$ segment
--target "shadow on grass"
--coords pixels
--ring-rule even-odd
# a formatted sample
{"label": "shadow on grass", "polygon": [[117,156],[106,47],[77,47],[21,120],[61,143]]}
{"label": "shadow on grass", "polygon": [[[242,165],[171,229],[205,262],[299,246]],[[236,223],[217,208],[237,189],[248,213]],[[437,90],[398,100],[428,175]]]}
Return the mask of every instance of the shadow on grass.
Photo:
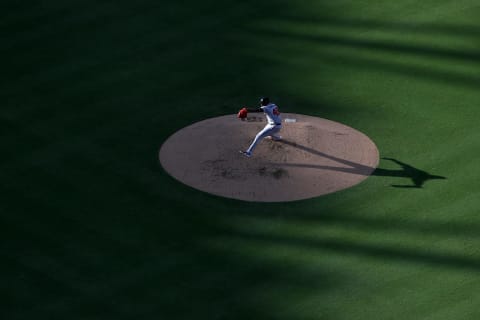
{"label": "shadow on grass", "polygon": [[413,185],[392,185],[393,187],[402,188],[422,188],[425,182],[432,180],[445,180],[446,177],[436,175],[432,175],[425,171],[416,168],[412,166],[392,158],[382,158],[391,161],[401,166],[402,170],[393,170],[378,168],[374,171],[373,175],[380,176],[389,176],[411,178]]}
{"label": "shadow on grass", "polygon": [[251,239],[255,239],[262,242],[271,242],[277,244],[283,244],[296,247],[307,248],[318,250],[324,250],[353,255],[357,255],[383,259],[388,259],[388,261],[403,261],[409,263],[419,263],[429,265],[444,267],[450,267],[478,272],[480,271],[480,260],[475,258],[461,255],[437,253],[425,248],[421,250],[414,248],[404,248],[385,245],[362,243],[338,239],[305,238],[292,236],[256,234],[249,232],[243,234],[239,232],[235,235]]}
{"label": "shadow on grass", "polygon": [[392,158],[382,158],[391,161],[402,167],[398,170],[375,168],[344,159],[333,156],[297,143],[283,139],[280,143],[286,144],[312,154],[332,160],[349,167],[343,167],[319,165],[313,165],[296,163],[282,164],[283,166],[298,167],[304,167],[335,171],[360,175],[370,175],[388,177],[409,178],[413,184],[409,185],[400,185],[396,184],[391,186],[398,188],[422,188],[425,183],[430,180],[444,180],[446,177],[434,175]]}
{"label": "shadow on grass", "polygon": [[[16,120],[7,131],[13,143],[8,157],[2,160],[1,222],[5,229],[2,245],[5,260],[1,269],[7,294],[4,319],[44,318],[55,319],[101,318],[106,319],[280,319],[278,308],[288,309],[284,295],[294,296],[293,302],[319,294],[345,282],[345,274],[319,266],[315,270],[297,261],[281,264],[255,253],[255,243],[228,242],[228,247],[217,247],[223,243],[212,243],[211,239],[220,234],[228,241],[232,231],[210,214],[219,210],[217,201],[159,174],[157,155],[160,133],[177,127],[202,113],[213,114],[215,101],[223,101],[224,96],[252,96],[256,90],[265,90],[264,84],[255,81],[259,66],[266,66],[269,62],[244,58],[232,61],[231,53],[239,49],[230,47],[229,33],[248,21],[261,18],[264,11],[256,5],[270,7],[270,1],[254,5],[232,1],[216,2],[159,3],[148,0],[134,3],[122,1],[105,5],[92,1],[78,2],[84,10],[78,10],[77,5],[56,1],[42,3],[42,14],[53,14],[61,4],[68,12],[45,19],[51,27],[46,30],[37,16],[38,8],[20,4],[9,24],[4,26],[12,44],[4,55],[12,61],[7,69],[10,95],[5,107]],[[176,101],[183,96],[180,108],[171,108],[170,101]],[[31,130],[25,130],[24,121],[35,124]],[[237,84],[250,83],[249,89]],[[26,69],[18,73],[18,65]],[[283,10],[278,3],[274,10]]]}
{"label": "shadow on grass", "polygon": [[447,23],[434,23],[430,22],[420,23],[411,23],[399,21],[393,21],[389,18],[388,22],[368,19],[355,19],[353,18],[347,19],[340,16],[303,17],[300,19],[292,15],[287,15],[282,18],[297,24],[314,24],[320,27],[330,27],[342,29],[350,29],[366,31],[385,31],[399,33],[403,33],[408,32],[412,34],[422,34],[434,36],[445,35],[452,36],[456,38],[461,37],[471,37],[475,39],[480,35],[480,28],[473,25],[466,25]]}
{"label": "shadow on grass", "polygon": [[[433,44],[402,42],[396,40],[394,36],[389,40],[380,40],[360,38],[340,33],[336,34],[323,34],[297,33],[261,28],[257,28],[256,33],[262,35],[266,38],[273,39],[277,38],[279,42],[288,43],[296,41],[309,41],[313,44],[324,46],[336,46],[343,49],[332,52],[325,50],[310,50],[302,55],[305,56],[311,55],[312,59],[317,58],[319,63],[334,63],[340,65],[348,65],[369,71],[374,70],[386,71],[417,78],[422,78],[450,84],[476,88],[480,80],[477,74],[473,72],[466,72],[456,69],[452,69],[453,63],[468,63],[472,66],[477,66],[480,59],[480,51],[472,49],[461,50],[452,46],[437,46]],[[326,20],[318,19],[318,26],[323,27],[337,27],[345,23],[344,27],[349,25],[348,21],[325,18]],[[402,60],[387,58],[383,60],[375,56],[370,57],[363,53],[359,55],[359,50],[367,50],[376,55],[380,53],[401,55],[406,57]],[[445,67],[427,66],[418,62],[408,62],[409,58],[421,58],[426,61],[445,61]],[[388,27],[379,22],[366,22],[365,28],[373,27],[381,29],[383,25],[388,31]],[[467,35],[471,36],[477,33],[477,29],[465,27]],[[448,30],[447,26],[441,27],[437,25],[430,28],[439,32]],[[361,25],[361,22],[353,22],[352,26]],[[407,31],[408,25],[402,25]],[[462,29],[461,25],[455,28]],[[427,28],[425,32],[429,33]]]}

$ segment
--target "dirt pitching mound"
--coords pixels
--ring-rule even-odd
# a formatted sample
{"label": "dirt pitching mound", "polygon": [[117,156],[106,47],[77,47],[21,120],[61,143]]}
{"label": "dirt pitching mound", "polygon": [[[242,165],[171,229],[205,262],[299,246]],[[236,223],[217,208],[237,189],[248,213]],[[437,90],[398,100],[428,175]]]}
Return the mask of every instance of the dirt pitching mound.
{"label": "dirt pitching mound", "polygon": [[292,201],[316,197],[354,186],[368,177],[377,167],[379,160],[378,150],[373,142],[365,135],[354,129],[339,123],[311,116],[282,113],[284,123],[281,131],[282,141],[263,139],[257,146],[252,157],[248,158],[238,152],[246,150],[254,137],[266,124],[264,116],[250,117],[245,121],[241,121],[234,115],[222,116],[201,121],[181,129],[168,138],[162,146],[159,155],[161,165],[171,176],[185,184],[197,189],[220,196],[248,201],[265,202],[279,202]]}

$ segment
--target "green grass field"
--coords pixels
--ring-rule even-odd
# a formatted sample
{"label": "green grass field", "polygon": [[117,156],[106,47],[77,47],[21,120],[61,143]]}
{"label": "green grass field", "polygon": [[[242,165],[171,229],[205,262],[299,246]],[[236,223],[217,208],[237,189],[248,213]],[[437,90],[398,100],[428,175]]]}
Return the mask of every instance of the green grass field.
{"label": "green grass field", "polygon": [[[3,75],[0,79],[0,187],[2,320],[31,319],[333,319],[480,319],[480,132],[477,125],[480,119],[480,6],[477,0],[375,1],[272,1],[95,1],[89,0],[5,1],[0,7],[0,55]],[[171,178],[160,166],[157,154],[162,143],[178,129],[203,119],[237,112],[240,106],[256,104],[261,95],[268,95],[286,112],[306,114],[341,122],[367,134],[378,145],[381,155],[409,165],[405,167],[384,158],[375,174],[354,188],[310,200],[285,203],[248,203],[209,195],[186,186]],[[427,174],[442,176],[447,179],[421,181]]]}

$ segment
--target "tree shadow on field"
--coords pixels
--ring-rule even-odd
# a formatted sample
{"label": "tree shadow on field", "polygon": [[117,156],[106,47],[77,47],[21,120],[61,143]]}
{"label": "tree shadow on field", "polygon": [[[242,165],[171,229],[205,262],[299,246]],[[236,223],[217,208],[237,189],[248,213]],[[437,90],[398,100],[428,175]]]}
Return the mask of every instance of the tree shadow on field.
{"label": "tree shadow on field", "polygon": [[[459,68],[451,68],[453,62],[464,64],[468,63],[471,68],[477,68],[480,55],[478,49],[460,49],[447,43],[439,45],[433,45],[427,41],[417,43],[404,41],[398,35],[409,31],[414,36],[422,36],[429,35],[433,37],[444,36],[459,38],[475,38],[480,31],[480,29],[470,26],[442,25],[435,24],[415,25],[404,23],[384,22],[371,20],[359,21],[339,18],[321,17],[306,20],[293,17],[288,17],[283,20],[294,25],[303,25],[312,30],[302,33],[293,31],[288,28],[282,30],[266,28],[256,28],[257,34],[262,34],[265,38],[276,39],[282,43],[290,43],[296,41],[310,42],[312,48],[327,48],[334,46],[340,49],[332,52],[328,50],[295,51],[296,55],[309,56],[321,63],[347,66],[368,71],[377,70],[452,85],[461,85],[475,89],[479,80],[478,73],[466,72]],[[390,38],[381,39],[358,37],[359,29],[363,32],[390,32]],[[441,67],[433,67],[425,63],[420,64],[409,61],[408,57],[422,60],[426,62],[442,60],[446,63]],[[407,59],[379,59],[376,55],[380,53],[391,55],[401,55]],[[334,27],[338,31],[319,32],[315,30]],[[358,31],[357,36],[348,32],[353,30]],[[360,53],[367,51],[374,55]]]}
{"label": "tree shadow on field", "polygon": [[477,38],[480,33],[480,28],[473,25],[463,25],[444,22],[440,23],[433,22],[420,24],[414,24],[402,21],[398,21],[388,20],[388,22],[379,20],[352,18],[346,18],[339,16],[303,17],[299,18],[291,14],[289,14],[283,18],[296,23],[307,23],[314,24],[321,27],[331,27],[347,29],[368,30],[378,30],[399,33],[403,33],[408,32],[413,33],[424,34],[433,36],[438,35],[449,35],[457,37],[466,37]]}
{"label": "tree shadow on field", "polygon": [[391,161],[399,165],[402,169],[393,169],[375,168],[344,159],[333,156],[297,143],[286,140],[280,142],[302,150],[306,152],[335,161],[342,165],[346,165],[349,167],[342,167],[323,165],[291,164],[282,164],[286,166],[297,167],[304,167],[322,169],[367,176],[369,175],[387,177],[409,178],[413,184],[409,185],[405,185],[393,184],[392,187],[399,188],[423,188],[424,183],[430,180],[444,180],[446,177],[431,174],[400,161],[392,158],[382,158],[382,159]]}
{"label": "tree shadow on field", "polygon": [[386,245],[374,245],[366,243],[359,243],[355,241],[349,241],[345,239],[330,239],[319,237],[316,238],[300,237],[285,235],[267,235],[259,233],[249,232],[237,232],[237,236],[251,239],[254,238],[260,242],[271,242],[277,245],[282,244],[305,249],[306,248],[317,250],[326,250],[334,252],[342,252],[360,256],[364,256],[399,261],[411,261],[427,265],[441,265],[445,267],[452,267],[477,272],[480,270],[480,262],[478,259],[455,254],[451,255],[435,252],[427,252],[420,250],[416,250],[409,248],[393,247]]}

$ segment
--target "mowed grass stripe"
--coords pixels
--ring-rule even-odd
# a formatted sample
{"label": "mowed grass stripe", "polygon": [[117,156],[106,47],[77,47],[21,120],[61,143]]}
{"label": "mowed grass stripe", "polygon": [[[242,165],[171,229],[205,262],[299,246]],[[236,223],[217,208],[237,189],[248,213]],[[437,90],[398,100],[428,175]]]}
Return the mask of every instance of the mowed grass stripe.
{"label": "mowed grass stripe", "polygon": [[[473,52],[471,61],[466,60],[462,57],[442,53],[441,49],[434,47],[430,50],[433,57],[425,56],[420,46],[417,52],[413,47],[408,58],[401,49],[394,46],[386,48],[355,48],[355,43],[351,44],[345,41],[344,46],[340,46],[323,41],[316,41],[303,34],[290,36],[277,29],[273,34],[260,29],[255,32],[258,41],[256,41],[257,46],[264,46],[272,42],[272,36],[277,46],[281,46],[282,50],[272,58],[280,62],[312,68],[314,66],[320,70],[322,65],[335,64],[342,68],[350,68],[356,71],[374,72],[374,70],[396,74],[411,78],[422,78],[426,81],[437,81],[445,84],[471,87],[473,90],[478,80],[478,70],[480,66],[477,62],[479,51]],[[443,49],[449,51],[451,50],[460,54],[465,54],[454,46]],[[258,51],[252,51],[252,54],[258,55]],[[329,36],[336,39],[336,34]],[[265,58],[271,58],[266,53]],[[456,59],[460,60],[452,64]],[[453,62],[447,64],[447,60]]]}
{"label": "mowed grass stripe", "polygon": [[[157,155],[160,142],[155,139],[156,127],[153,122],[149,127],[145,122],[143,114],[132,117],[129,112],[123,114],[115,112],[116,117],[111,117],[107,114],[99,114],[99,118],[95,117],[95,121],[89,121],[81,122],[82,128],[75,127],[75,118],[70,120],[73,122],[63,121],[60,125],[53,126],[47,122],[39,126],[31,128],[22,133],[18,128],[15,133],[20,132],[20,135],[10,135],[12,142],[10,146],[12,150],[10,162],[3,160],[6,165],[17,167],[44,166],[52,168],[61,164],[67,157],[71,160],[65,164],[83,162],[85,154],[92,158],[103,159],[112,166],[124,165],[132,169],[136,168],[143,169],[146,163],[157,162]],[[18,153],[18,149],[22,147],[23,142],[26,146],[23,155]],[[33,142],[38,145],[36,149],[29,149]],[[146,144],[141,142],[146,140],[152,143]],[[141,130],[137,129],[142,125],[146,126]],[[139,151],[141,156],[137,155]]]}
{"label": "mowed grass stripe", "polygon": [[[159,27],[167,27],[161,19],[157,19],[155,10],[150,12],[140,13],[125,21],[117,17],[108,23],[103,19],[99,19],[101,26],[91,25],[87,30],[81,25],[75,25],[65,31],[59,31],[61,35],[68,35],[68,42],[62,41],[62,47],[59,51],[56,46],[45,46],[41,43],[48,56],[53,52],[56,59],[46,63],[42,60],[35,63],[36,58],[41,56],[37,50],[27,52],[24,57],[17,55],[17,61],[26,68],[27,75],[18,77],[18,68],[15,68],[15,77],[7,82],[11,86],[18,79],[16,91],[18,94],[33,90],[36,94],[44,99],[59,99],[76,94],[64,87],[65,82],[74,84],[80,79],[84,79],[88,89],[96,86],[91,83],[93,78],[98,79],[98,73],[106,71],[107,78],[115,79],[119,75],[126,79],[130,78],[133,72],[138,75],[139,71],[148,71],[151,66],[144,59],[150,60],[155,56],[152,52],[154,48],[158,48],[156,57],[159,67],[166,43],[171,43],[172,37],[159,36]],[[174,31],[173,35],[181,42],[180,32]],[[46,88],[52,95],[43,96]],[[92,95],[88,90],[82,95]],[[30,61],[27,65],[22,64],[26,60]],[[103,88],[100,82],[98,88]],[[171,53],[172,58],[177,57]],[[88,14],[85,18],[92,17]],[[133,59],[133,63],[127,63]],[[117,70],[120,64],[121,70]]]}
{"label": "mowed grass stripe", "polygon": [[[32,55],[31,51],[24,57],[20,57],[19,62],[25,69],[25,74],[18,74],[19,69],[15,67],[15,76],[9,77],[10,95],[34,91],[36,100],[31,99],[38,103],[40,98],[44,103],[49,99],[56,101],[74,102],[71,97],[82,97],[86,95],[91,96],[99,93],[105,87],[105,83],[117,83],[119,79],[128,80],[130,75],[142,68],[146,71],[147,64],[140,60],[135,62],[136,55],[143,59],[142,54],[152,47],[142,48],[148,42],[150,47],[162,44],[151,40],[156,38],[155,31],[144,32],[138,29],[136,33],[141,34],[139,46],[135,46],[135,42],[138,38],[135,32],[130,39],[120,39],[129,42],[129,46],[121,46],[119,33],[116,40],[108,40],[107,44],[101,44],[101,38],[86,45],[83,42],[81,38],[63,47],[60,51],[60,56],[54,53],[55,59],[50,61],[35,60],[38,55],[37,51]],[[88,32],[82,37],[88,37],[91,33],[102,34],[107,37],[112,36],[105,32],[93,29],[92,32]],[[50,57],[52,49],[57,53],[56,48],[48,48],[46,54]],[[116,91],[106,91],[111,95]],[[23,64],[27,60],[31,63]],[[134,61],[129,63],[133,57]],[[75,90],[82,90],[80,93]],[[112,44],[108,47],[108,42]]]}
{"label": "mowed grass stripe", "polygon": [[[156,76],[149,82],[148,78],[141,82],[130,83],[129,80],[132,75],[132,73],[136,75],[143,73],[151,66],[144,62],[128,65],[121,62],[121,70],[118,65],[100,66],[101,62],[82,57],[84,63],[80,62],[74,66],[64,63],[55,67],[51,74],[44,74],[49,82],[39,85],[35,80],[35,76],[31,81],[42,100],[50,99],[57,102],[56,108],[59,108],[62,103],[68,106],[71,104],[78,105],[88,103],[88,100],[95,101],[98,95],[107,96],[111,96],[114,92],[118,92],[119,87],[129,90],[131,85],[137,90],[141,87],[150,88],[148,93],[156,88],[155,81],[159,75]],[[18,110],[28,111],[38,109],[34,103],[39,101],[32,99],[31,106],[16,108]],[[55,91],[59,82],[63,83],[67,82],[72,84],[67,89],[63,88],[59,91]],[[55,72],[60,72],[60,77],[53,82],[49,81],[54,77]],[[22,79],[22,91],[26,90],[24,87],[27,82]],[[155,34],[146,36],[146,38],[154,38]],[[98,72],[104,73],[104,76],[98,77]],[[139,53],[132,49],[130,54]],[[37,117],[41,115],[41,111],[37,111]],[[73,96],[78,98],[74,100],[70,99]],[[105,90],[109,85],[112,89]],[[82,68],[89,67],[86,71]],[[95,79],[90,78],[95,74]],[[139,95],[136,90],[134,95]],[[81,110],[84,115],[86,110]],[[80,80],[81,86],[77,85]],[[182,51],[187,52],[190,50],[183,50]],[[13,109],[12,113],[17,112]],[[157,45],[154,41],[153,45]],[[111,101],[112,105],[115,101]],[[176,57],[171,55],[172,58]]]}
{"label": "mowed grass stripe", "polygon": [[[116,272],[111,265],[121,266],[123,260],[112,255],[112,247],[110,244],[107,249],[99,249],[103,243],[93,237],[85,235],[90,233],[77,227],[67,230],[64,222],[59,230],[52,227],[59,223],[58,219],[48,222],[41,212],[51,211],[55,208],[51,206],[43,207],[40,203],[27,199],[35,208],[27,221],[20,221],[13,216],[11,221],[2,219],[10,229],[15,232],[18,239],[26,239],[15,244],[16,250],[6,250],[5,263],[13,268],[8,277],[18,283],[10,288],[10,296],[15,299],[14,309],[10,315],[14,318],[24,313],[28,314],[32,312],[51,313],[70,313],[75,309],[80,309],[79,304],[90,304],[98,301],[99,296],[105,296],[98,286],[99,280],[104,282],[105,278],[95,278],[100,276],[103,263],[108,261],[103,273],[109,277]],[[76,248],[71,244],[74,237],[81,237],[82,245]],[[26,304],[31,307],[27,310],[21,311],[21,306]],[[126,248],[123,247],[121,257],[125,254]],[[49,288],[48,292],[44,292],[44,288]],[[87,245],[87,237],[91,244]]]}
{"label": "mowed grass stripe", "polygon": [[[158,191],[154,188],[156,179],[151,177],[152,173],[148,167],[131,165],[130,167],[114,163],[118,159],[101,158],[102,153],[98,154],[92,154],[92,150],[84,150],[84,154],[89,153],[88,157],[77,153],[67,153],[62,155],[59,161],[47,161],[48,165],[28,166],[5,177],[7,186],[13,186],[21,192],[35,194],[38,199],[43,199],[47,202],[53,201],[64,205],[66,210],[72,203],[87,208],[91,205],[100,206],[108,213],[109,206],[117,201],[121,202],[132,197],[133,199],[142,198],[144,203],[151,196],[150,202],[156,202],[156,196]],[[88,200],[95,199],[100,202],[90,203],[82,203],[77,194]]]}
{"label": "mowed grass stripe", "polygon": [[[1,21],[5,26],[18,31],[14,33],[10,33],[3,43],[4,47],[18,50],[24,46],[30,46],[34,44],[47,43],[62,35],[81,34],[85,36],[90,35],[95,35],[94,31],[102,31],[108,27],[119,27],[129,25],[132,19],[137,19],[142,16],[148,18],[155,6],[142,6],[137,3],[132,6],[128,5],[111,2],[98,3],[94,2],[89,3],[84,1],[76,3],[71,1],[67,3],[61,2],[50,2],[41,6],[30,8],[30,11],[22,9],[21,13],[12,14],[12,19],[5,19]],[[149,25],[137,23],[136,28],[143,28]],[[71,39],[65,38],[67,44],[71,44]],[[127,28],[118,28],[122,31],[128,31]],[[64,27],[59,29],[60,26]]]}
{"label": "mowed grass stripe", "polygon": [[[452,278],[453,273],[457,274],[457,279],[451,281],[451,284],[458,285],[458,277],[471,284],[471,278],[465,274],[463,267],[458,268],[451,266],[440,264],[441,265],[427,263],[424,269],[417,265],[411,266],[405,256],[400,255],[398,260],[389,258],[399,250],[394,249],[392,250],[388,249],[383,263],[387,263],[392,269],[385,274],[385,278],[380,274],[376,273],[370,285],[378,283],[378,287],[365,293],[362,290],[361,297],[356,297],[354,301],[349,301],[349,305],[352,313],[359,315],[354,311],[357,305],[361,309],[360,314],[363,314],[363,318],[371,317],[378,313],[379,309],[369,307],[372,301],[376,301],[376,305],[384,305],[381,301],[389,302],[388,312],[393,312],[397,309],[403,310],[408,304],[413,309],[420,314],[428,313],[428,308],[438,309],[437,305],[433,305],[426,302],[432,299],[443,306],[446,302],[455,303],[446,291],[442,290],[437,290],[438,286],[431,286],[431,294],[427,294],[423,291],[417,293],[416,288],[432,283],[438,282],[439,277],[438,274],[440,272]],[[282,257],[282,263],[285,264],[285,255],[284,245],[288,247],[294,246],[300,242],[291,239],[280,242],[275,239],[270,237],[271,231],[270,228],[264,238],[272,239],[266,243],[262,243],[261,246],[265,246],[266,254],[269,252],[275,252]],[[353,268],[352,272],[369,269],[373,266],[377,271],[379,267],[378,262],[372,263],[368,257],[365,259],[361,254],[357,259],[340,251],[339,256],[345,259],[354,259],[357,261],[344,264],[344,268]],[[321,245],[313,247],[300,245],[291,249],[291,260],[296,261],[297,257],[305,250],[312,252],[308,264],[310,264],[317,260],[313,254],[323,261],[325,256],[322,252],[323,248]],[[252,241],[252,246],[245,245],[245,254],[251,251],[250,247],[258,248],[260,244],[250,235],[244,239],[239,241]],[[422,260],[432,256],[426,247],[425,253],[418,256]],[[338,292],[330,292],[329,295],[334,301],[337,297]],[[228,242],[227,248],[232,248],[238,246],[233,242]],[[293,225],[298,225],[294,222],[290,222],[282,226],[289,228]],[[397,276],[407,267],[403,276],[398,279]],[[237,221],[232,221],[232,225],[238,225],[243,223]],[[455,296],[456,301],[462,301],[463,297]],[[252,222],[242,225],[257,225],[253,220]],[[304,237],[304,231],[298,234],[299,238]],[[408,294],[402,291],[402,287],[411,292]],[[391,222],[390,227],[395,228],[396,222]],[[218,243],[229,241],[226,239],[215,241]],[[362,274],[362,279],[366,281],[367,274]],[[330,253],[328,261],[335,259]],[[405,253],[410,256],[412,252],[408,249]],[[382,278],[388,281],[388,285],[382,282]],[[465,295],[469,295],[469,291],[462,291]],[[280,234],[285,235],[285,231],[279,230]],[[323,233],[321,229],[317,229],[317,233]],[[475,274],[476,268],[470,271]],[[468,306],[474,308],[475,303]],[[315,229],[309,222],[308,226]],[[472,284],[471,288],[475,288],[475,284]],[[306,261],[301,260],[305,266]],[[353,265],[357,266],[357,268],[350,267]],[[364,284],[364,289],[369,285]],[[342,295],[341,301],[345,301]],[[318,223],[323,223],[321,219]],[[326,297],[322,297],[323,302]],[[392,279],[397,278],[396,282]],[[445,285],[447,288],[451,285]],[[423,298],[425,303],[421,302]],[[359,268],[360,264],[363,268]]]}
{"label": "mowed grass stripe", "polygon": [[259,231],[236,231],[236,235],[262,242],[281,244],[308,248],[314,250],[337,252],[347,255],[359,256],[365,258],[392,261],[392,263],[406,263],[431,266],[441,268],[470,271],[478,270],[480,263],[477,257],[470,254],[476,252],[460,252],[466,250],[460,246],[452,247],[453,243],[443,243],[441,248],[435,237],[421,236],[415,237],[411,235],[407,236],[401,233],[390,233],[388,237],[383,233],[379,233],[371,235],[366,235],[355,230],[336,231],[335,235],[328,235],[329,232],[318,230],[319,235],[312,236],[304,235],[304,232],[295,233],[288,227],[281,232],[271,230],[267,233]]}
{"label": "mowed grass stripe", "polygon": [[361,50],[365,49],[371,52],[379,52],[401,54],[405,56],[411,55],[426,58],[441,58],[450,60],[477,63],[480,53],[476,47],[468,50],[460,45],[464,43],[468,46],[471,46],[471,39],[460,39],[457,37],[452,39],[460,43],[452,43],[451,37],[444,38],[438,37],[423,37],[419,36],[414,33],[409,33],[407,38],[405,33],[386,33],[381,36],[377,30],[371,30],[360,33],[357,29],[350,32],[343,30],[339,32],[332,30],[323,31],[313,26],[306,26],[298,23],[286,24],[282,21],[270,21],[270,23],[265,22],[254,30],[256,33],[260,31],[271,37],[279,36],[287,38],[309,41],[327,47],[345,47],[350,49]]}
{"label": "mowed grass stripe", "polygon": [[73,0],[68,3],[57,1],[56,2],[52,1],[48,3],[40,3],[33,1],[27,5],[24,3],[18,3],[16,4],[12,2],[8,3],[5,7],[0,25],[6,27],[10,27],[13,29],[17,29],[21,32],[28,30],[34,26],[38,26],[38,21],[44,21],[57,18],[63,16],[64,14],[73,10],[78,10],[80,4],[85,4],[85,1],[77,1]]}
{"label": "mowed grass stripe", "polygon": [[[30,296],[24,296],[22,291],[11,291],[17,299],[34,306],[28,312],[45,312],[52,306],[52,312],[61,312],[62,308],[53,310],[63,300],[53,299],[51,295],[61,295],[67,305],[65,312],[71,312],[82,305],[103,304],[104,299],[121,295],[128,303],[131,297],[123,294],[125,290],[156,277],[160,277],[162,273],[172,268],[178,268],[183,259],[186,266],[192,265],[194,258],[185,256],[181,259],[178,253],[170,260],[176,264],[168,263],[164,255],[158,256],[159,245],[154,246],[150,249],[138,250],[138,246],[131,246],[125,236],[125,226],[119,228],[117,222],[103,225],[104,230],[99,229],[100,224],[84,225],[85,219],[76,220],[74,216],[79,208],[73,208],[69,211],[50,203],[40,203],[33,197],[26,197],[26,202],[34,207],[27,226],[15,216],[7,225],[12,225],[19,238],[24,235],[28,240],[22,250],[9,252],[7,263],[15,265],[14,274],[20,271],[44,280],[44,285],[50,287],[50,295],[43,295],[40,300],[34,293]],[[47,211],[51,212],[50,218],[57,211],[62,213],[54,221],[48,222],[38,213]],[[45,230],[52,230],[53,225],[61,224],[63,230],[54,229],[55,233],[45,233]],[[51,248],[47,251],[43,249],[36,252],[35,248]],[[121,307],[115,306],[114,310],[121,312]],[[146,261],[146,253],[153,255]],[[118,235],[112,238],[115,228]],[[14,210],[23,210],[21,205]],[[71,229],[66,229],[66,225],[71,225]]]}
{"label": "mowed grass stripe", "polygon": [[[419,305],[419,310],[429,306],[420,301],[429,297],[448,298],[443,290],[437,291],[432,287],[432,294],[426,295],[421,292],[415,292],[417,287],[430,283],[433,279],[438,280],[438,271],[431,273],[438,268],[413,266],[407,264],[386,259],[382,262],[372,263],[369,258],[356,257],[340,253],[336,254],[329,254],[329,258],[326,262],[322,247],[293,246],[289,241],[280,243],[274,240],[266,242],[258,242],[256,238],[248,237],[236,239],[231,237],[223,239],[212,240],[211,244],[217,247],[225,245],[225,254],[242,255],[251,259],[265,259],[286,265],[295,264],[302,270],[301,274],[308,275],[310,270],[321,269],[337,260],[342,260],[336,267],[330,266],[340,272],[347,273],[354,278],[343,285],[322,293],[321,287],[325,286],[324,279],[316,277],[318,282],[312,281],[309,287],[313,290],[312,294],[316,299],[309,295],[296,299],[289,305],[281,306],[286,309],[304,307],[308,310],[318,307],[318,300],[324,301],[326,305],[339,304],[347,302],[352,314],[366,313],[363,318],[372,317],[381,310],[372,306],[372,301],[376,301],[375,306],[389,304],[388,311],[393,313],[397,308],[402,310],[408,303],[414,308]],[[440,272],[453,278],[452,283],[457,284],[459,279],[470,281],[469,277],[458,270],[453,277],[452,270],[448,269]],[[368,270],[373,267],[377,271],[373,274],[361,270]],[[403,289],[413,292],[406,295]],[[362,290],[357,292],[360,285]],[[441,303],[441,299],[434,299]],[[311,304],[307,303],[311,298]],[[363,310],[355,310],[359,307]],[[338,300],[339,296],[343,297]]]}
{"label": "mowed grass stripe", "polygon": [[[452,308],[454,308],[458,305],[463,305],[464,312],[472,312],[475,308],[475,301],[468,298],[475,294],[475,288],[480,283],[477,281],[468,281],[468,277],[464,275],[457,276],[451,272],[440,272],[431,270],[421,273],[415,274],[411,277],[395,283],[387,284],[369,292],[363,297],[351,302],[352,307],[351,312],[356,314],[360,319],[373,318],[377,316],[378,312],[395,318],[398,314],[402,313],[402,317],[415,318],[428,318],[430,314],[435,314],[440,318]],[[369,307],[372,301],[377,301],[376,308]],[[418,290],[419,287],[427,289]],[[463,303],[470,299],[469,303]],[[433,287],[432,283],[436,283]]]}

